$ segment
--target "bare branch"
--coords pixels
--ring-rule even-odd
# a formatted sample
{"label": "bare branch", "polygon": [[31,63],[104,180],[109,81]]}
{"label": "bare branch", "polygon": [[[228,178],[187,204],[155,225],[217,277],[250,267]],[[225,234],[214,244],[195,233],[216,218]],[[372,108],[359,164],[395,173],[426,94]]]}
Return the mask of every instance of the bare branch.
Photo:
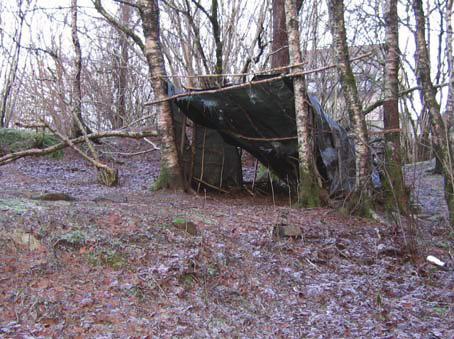
{"label": "bare branch", "polygon": [[111,25],[131,38],[139,47],[143,52],[145,48],[145,47],[143,42],[141,38],[131,29],[123,25],[102,6],[101,0],[92,0],[94,5],[96,9]]}
{"label": "bare branch", "polygon": [[[382,106],[384,103],[385,99],[380,99],[375,102],[367,107],[363,109],[363,114],[366,115],[370,113],[377,108]],[[416,86],[399,92],[398,97],[402,97],[416,90],[420,90],[423,88],[420,86]],[[442,84],[434,85],[435,90],[436,89],[441,88],[448,85],[448,83],[444,83]]]}

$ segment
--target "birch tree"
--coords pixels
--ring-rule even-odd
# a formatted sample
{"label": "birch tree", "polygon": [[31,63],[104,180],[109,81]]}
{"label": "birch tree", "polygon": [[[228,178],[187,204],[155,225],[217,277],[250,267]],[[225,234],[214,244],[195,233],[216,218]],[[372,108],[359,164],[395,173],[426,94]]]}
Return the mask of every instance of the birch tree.
{"label": "birch tree", "polygon": [[344,16],[344,5],[343,0],[328,0],[328,6],[330,21],[330,26],[333,38],[333,45],[337,63],[337,68],[349,115],[349,119],[353,129],[356,158],[356,187],[354,197],[349,201],[350,209],[357,212],[361,215],[369,215],[371,206],[370,191],[370,153],[368,145],[368,135],[365,117],[363,113],[362,106],[358,94],[356,80],[352,70],[349,58],[349,51],[348,47]]}
{"label": "birch tree", "polygon": [[386,51],[385,70],[384,99],[383,107],[384,109],[384,125],[386,146],[385,153],[385,172],[386,170],[385,182],[386,208],[392,208],[397,205],[399,212],[407,212],[408,206],[408,195],[404,183],[402,170],[400,132],[399,105],[399,83],[398,78],[400,58],[399,57],[399,34],[397,6],[398,0],[387,0],[385,8]]}
{"label": "birch tree", "polygon": [[436,90],[432,82],[430,71],[431,67],[429,53],[426,40],[425,16],[423,7],[422,0],[413,0],[413,8],[416,24],[416,50],[415,54],[416,68],[418,83],[420,85],[424,103],[429,112],[431,121],[435,155],[438,159],[441,165],[442,174],[444,178],[445,197],[448,207],[451,225],[454,225],[454,168],[452,160],[452,154],[448,136],[448,132],[441,114],[440,105],[436,97]]}
{"label": "birch tree", "polygon": [[454,146],[454,134],[452,129],[454,128],[454,57],[453,44],[454,36],[452,22],[454,18],[453,11],[453,6],[454,0],[448,0],[446,8],[446,54],[448,70],[448,94],[445,113],[450,140],[450,144]]}
{"label": "birch tree", "polygon": [[[306,90],[305,78],[301,76],[293,78],[295,108],[298,142],[299,170],[299,186],[298,191],[300,204],[305,207],[312,207],[320,205],[320,199],[319,194],[320,190],[315,170],[315,165],[313,148],[313,144],[310,133],[309,124],[311,115],[308,97]],[[296,0],[285,0],[286,28],[287,26],[289,54],[289,60],[291,64],[302,64],[302,57],[300,47],[299,27]],[[301,72],[303,67],[294,67],[291,72]]]}
{"label": "birch tree", "polygon": [[158,113],[158,117],[157,122],[159,133],[161,137],[161,147],[160,174],[153,186],[153,190],[166,189],[171,189],[180,190],[185,189],[186,184],[184,181],[175,140],[175,134],[172,113],[170,103],[164,99],[168,96],[167,92],[166,75],[164,60],[161,43],[160,30],[160,14],[159,5],[157,0],[138,0],[134,6],[138,10],[142,23],[142,27],[144,40],[130,28],[124,25],[108,12],[103,6],[101,0],[93,0],[96,9],[111,25],[129,37],[134,41],[143,53],[146,59],[148,66],[149,78],[154,94],[156,100],[163,100],[157,105]]}
{"label": "birch tree", "polygon": [[[147,60],[149,67],[149,75],[156,101],[167,97],[167,86],[165,80],[166,75],[160,39],[159,6],[157,0],[139,0],[137,4],[139,8],[139,13],[142,20],[142,26],[145,40],[144,45],[144,54]],[[169,101],[164,101],[158,104],[159,115],[158,120],[158,127],[161,137],[161,164],[160,175],[154,186],[154,189],[183,189],[185,185],[183,179],[177,150],[175,140],[174,130],[171,107]]]}
{"label": "birch tree", "polygon": [[81,80],[82,66],[82,55],[81,48],[78,36],[78,29],[77,25],[78,15],[77,4],[77,0],[71,0],[71,33],[75,56],[74,63],[74,72],[72,84],[72,118],[71,137],[73,138],[83,135],[81,128],[79,124],[82,120],[81,108],[82,104]]}

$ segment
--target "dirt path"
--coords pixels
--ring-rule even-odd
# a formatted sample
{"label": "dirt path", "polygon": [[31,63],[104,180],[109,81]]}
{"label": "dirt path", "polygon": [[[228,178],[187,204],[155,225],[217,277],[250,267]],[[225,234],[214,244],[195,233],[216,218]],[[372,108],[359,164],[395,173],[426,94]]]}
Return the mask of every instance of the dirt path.
{"label": "dirt path", "polygon": [[[347,218],[330,209],[299,210],[283,206],[274,207],[269,198],[200,196],[152,192],[148,190],[158,171],[158,160],[152,152],[147,158],[131,160],[120,166],[122,185],[117,188],[103,188],[94,182],[94,173],[80,160],[26,159],[0,168],[0,338],[76,337],[119,338],[146,336],[155,337],[233,337],[250,338],[353,337],[448,338],[454,336],[454,275],[423,264],[413,266],[394,251],[393,230],[383,225],[357,218]],[[453,247],[454,235],[437,221],[422,229],[425,250],[447,260]],[[274,239],[271,234],[273,225],[279,223],[291,224],[302,228],[303,239]],[[29,199],[46,192],[65,192],[77,200],[73,201],[45,201]],[[189,234],[175,225],[189,220],[197,226],[197,234]],[[439,196],[434,184],[423,180],[435,196]]]}

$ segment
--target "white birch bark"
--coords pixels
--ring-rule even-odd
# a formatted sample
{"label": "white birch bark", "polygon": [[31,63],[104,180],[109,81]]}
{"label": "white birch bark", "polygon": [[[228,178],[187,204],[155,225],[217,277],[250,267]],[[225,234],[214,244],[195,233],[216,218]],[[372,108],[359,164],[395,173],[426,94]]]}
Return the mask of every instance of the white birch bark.
{"label": "white birch bark", "polygon": [[[167,86],[164,79],[165,75],[165,71],[164,60],[161,48],[159,22],[159,10],[158,1],[154,0],[139,0],[137,3],[140,9],[140,12],[145,40],[144,47],[144,53],[149,66],[149,73],[152,86],[156,100],[167,98]],[[184,185],[175,140],[174,129],[171,109],[169,101],[164,101],[158,104],[159,115],[158,118],[158,127],[161,137],[161,169],[160,176],[155,185],[154,189],[183,189]]]}
{"label": "white birch bark", "polygon": [[[303,206],[312,206],[320,204],[317,179],[314,169],[314,160],[309,125],[311,113],[306,90],[306,85],[304,76],[298,76],[293,79],[296,122],[297,128],[300,182],[299,188],[300,202]],[[302,56],[300,48],[300,39],[296,0],[285,0],[286,23],[288,38],[289,56],[291,64],[302,64]],[[294,67],[291,72],[303,72],[303,67]]]}

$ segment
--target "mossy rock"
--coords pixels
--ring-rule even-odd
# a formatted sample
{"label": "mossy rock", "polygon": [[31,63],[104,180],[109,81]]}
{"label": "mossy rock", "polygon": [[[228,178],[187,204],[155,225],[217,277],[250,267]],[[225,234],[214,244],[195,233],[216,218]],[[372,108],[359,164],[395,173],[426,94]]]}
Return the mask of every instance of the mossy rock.
{"label": "mossy rock", "polygon": [[[9,153],[21,151],[29,149],[36,148],[42,149],[61,143],[56,137],[51,134],[42,132],[38,132],[4,128],[0,128],[0,149],[2,149],[4,153]],[[49,156],[53,158],[60,158],[64,155],[62,150],[51,153]]]}
{"label": "mossy rock", "polygon": [[273,230],[272,233],[273,239],[292,238],[297,239],[301,239],[303,234],[301,228],[297,226],[293,225],[282,224],[278,224],[273,226]]}
{"label": "mossy rock", "polygon": [[78,249],[84,246],[86,241],[87,237],[85,233],[79,230],[75,230],[64,234],[58,237],[54,243],[54,247],[61,247]]}
{"label": "mossy rock", "polygon": [[32,209],[38,209],[42,208],[35,203],[28,200],[18,199],[14,198],[12,199],[0,199],[0,212],[3,211],[7,211],[14,212],[20,214]]}
{"label": "mossy rock", "polygon": [[182,218],[176,218],[172,221],[172,225],[177,228],[188,233],[189,234],[193,236],[196,236],[200,233],[196,224],[192,222]]}
{"label": "mossy rock", "polygon": [[88,261],[91,265],[96,266],[106,266],[111,268],[115,270],[120,270],[128,266],[128,261],[126,257],[121,253],[111,249],[105,249],[103,250],[99,250],[88,255]]}
{"label": "mossy rock", "polygon": [[0,231],[0,240],[8,240],[13,241],[15,245],[21,248],[31,250],[29,251],[42,250],[45,248],[38,239],[33,235],[24,231],[20,230],[15,230],[11,232]]}

